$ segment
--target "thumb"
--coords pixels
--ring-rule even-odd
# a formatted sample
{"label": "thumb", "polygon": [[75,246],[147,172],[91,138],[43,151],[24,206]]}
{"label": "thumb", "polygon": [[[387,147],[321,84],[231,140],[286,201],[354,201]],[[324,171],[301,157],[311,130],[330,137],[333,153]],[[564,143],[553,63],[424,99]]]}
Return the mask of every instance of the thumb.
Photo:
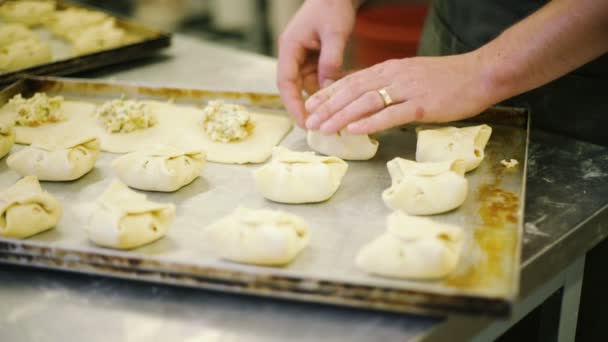
{"label": "thumb", "polygon": [[334,81],[340,78],[342,71],[342,67],[346,42],[346,36],[338,33],[331,33],[321,37],[321,48],[318,67],[318,80],[321,87],[329,81]]}

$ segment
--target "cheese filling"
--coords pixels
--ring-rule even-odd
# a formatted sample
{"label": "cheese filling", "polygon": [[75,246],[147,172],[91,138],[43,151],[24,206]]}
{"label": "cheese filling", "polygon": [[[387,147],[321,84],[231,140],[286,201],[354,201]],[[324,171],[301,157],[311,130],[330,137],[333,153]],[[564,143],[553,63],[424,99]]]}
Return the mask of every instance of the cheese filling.
{"label": "cheese filling", "polygon": [[129,133],[134,131],[151,127],[157,124],[157,118],[144,103],[134,100],[128,100],[124,98],[107,102],[98,107],[95,112],[95,116],[103,127],[110,133]]}
{"label": "cheese filling", "polygon": [[225,104],[222,100],[210,101],[204,110],[203,125],[205,132],[212,140],[224,143],[233,142],[242,140],[249,136],[253,127],[250,115],[244,106],[233,104]]}
{"label": "cheese filling", "polygon": [[49,97],[44,93],[36,93],[34,96],[28,99],[23,98],[20,93],[16,95],[9,101],[9,105],[15,106],[15,111],[17,115],[15,122],[17,125],[35,127],[48,122],[58,122],[64,120],[65,118],[61,110],[61,108],[63,101],[63,97],[59,96],[53,97]]}

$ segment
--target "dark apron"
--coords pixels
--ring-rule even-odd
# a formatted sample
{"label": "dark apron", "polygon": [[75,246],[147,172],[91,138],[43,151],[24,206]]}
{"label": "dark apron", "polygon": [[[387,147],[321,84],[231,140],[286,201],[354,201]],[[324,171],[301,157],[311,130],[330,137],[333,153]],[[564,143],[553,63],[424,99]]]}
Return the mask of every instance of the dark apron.
{"label": "dark apron", "polygon": [[[596,60],[546,85],[503,102],[504,105],[526,107],[531,110],[533,128],[538,128],[599,144],[608,145],[608,80],[608,55],[604,55]],[[505,1],[501,0],[434,0],[424,27],[423,37],[418,51],[421,56],[432,56],[456,54],[471,51],[493,39],[502,31],[544,5],[545,1],[529,0]]]}

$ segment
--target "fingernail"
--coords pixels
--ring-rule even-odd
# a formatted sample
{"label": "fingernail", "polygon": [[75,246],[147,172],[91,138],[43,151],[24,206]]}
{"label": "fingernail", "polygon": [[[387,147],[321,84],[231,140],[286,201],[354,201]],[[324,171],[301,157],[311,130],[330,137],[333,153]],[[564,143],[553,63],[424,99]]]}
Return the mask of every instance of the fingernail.
{"label": "fingernail", "polygon": [[358,134],[359,133],[358,130],[360,129],[360,125],[357,123],[352,123],[347,126],[348,133]]}
{"label": "fingernail", "polygon": [[305,107],[308,112],[310,112],[314,111],[315,108],[319,101],[317,97],[317,96],[312,95],[314,96],[309,97],[305,102]]}
{"label": "fingernail", "polygon": [[311,115],[306,121],[306,127],[310,130],[312,130],[317,129],[320,123],[320,117],[319,119],[318,115]]}

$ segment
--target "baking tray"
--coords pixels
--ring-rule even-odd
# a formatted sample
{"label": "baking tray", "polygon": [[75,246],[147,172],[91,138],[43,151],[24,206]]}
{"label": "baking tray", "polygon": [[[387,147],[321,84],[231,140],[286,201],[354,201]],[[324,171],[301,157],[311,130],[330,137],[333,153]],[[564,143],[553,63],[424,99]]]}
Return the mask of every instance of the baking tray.
{"label": "baking tray", "polygon": [[[466,123],[483,122],[493,126],[493,134],[486,148],[486,157],[478,169],[468,174],[470,193],[462,207],[449,213],[433,216],[435,220],[459,224],[465,229],[467,240],[461,260],[455,271],[445,279],[434,281],[416,281],[389,279],[368,275],[355,268],[353,261],[362,245],[384,232],[386,215],[390,213],[381,199],[381,192],[391,184],[385,163],[396,156],[413,159],[415,150],[415,126],[406,126],[377,135],[381,146],[375,159],[364,162],[349,162],[349,169],[338,192],[328,202],[305,205],[288,205],[268,202],[255,192],[251,173],[258,165],[230,165],[207,163],[201,178],[174,194],[148,193],[151,200],[176,203],[177,218],[167,237],[147,246],[128,252],[99,248],[87,241],[80,209],[98,197],[114,178],[108,164],[117,156],[103,152],[95,170],[75,182],[43,182],[42,186],[63,202],[64,216],[57,228],[25,240],[0,239],[0,262],[169,284],[371,309],[439,315],[457,313],[497,316],[507,316],[518,293],[529,126],[529,116],[527,110],[510,108],[493,108]],[[280,209],[305,217],[311,228],[311,244],[288,267],[278,268],[244,265],[217,260],[210,254],[202,236],[203,227],[239,206]],[[221,98],[286,116],[278,95],[269,94],[170,88],[134,84],[53,78],[28,78],[0,92],[0,105],[19,92],[44,91],[70,99],[101,101],[124,94],[144,99],[173,100],[177,104],[203,106],[207,100]],[[296,127],[281,144],[296,150],[307,150],[304,132]],[[0,166],[0,190],[8,187],[20,178],[1,161]],[[514,171],[506,171],[499,161],[513,158],[522,164]]]}
{"label": "baking tray", "polygon": [[[171,45],[171,35],[152,28],[106,12],[96,8],[80,4],[76,4],[68,1],[56,0],[57,9],[74,8],[84,8],[94,11],[102,12],[114,18],[118,27],[125,29],[129,33],[135,34],[142,38],[137,41],[114,48],[83,55],[74,56],[68,43],[53,36],[51,32],[43,27],[32,28],[42,39],[49,43],[53,54],[53,60],[48,63],[34,66],[24,69],[5,72],[0,72],[0,85],[5,85],[16,81],[25,75],[66,75],[86,71],[151,55],[161,49]],[[0,0],[1,4],[6,0]]]}

